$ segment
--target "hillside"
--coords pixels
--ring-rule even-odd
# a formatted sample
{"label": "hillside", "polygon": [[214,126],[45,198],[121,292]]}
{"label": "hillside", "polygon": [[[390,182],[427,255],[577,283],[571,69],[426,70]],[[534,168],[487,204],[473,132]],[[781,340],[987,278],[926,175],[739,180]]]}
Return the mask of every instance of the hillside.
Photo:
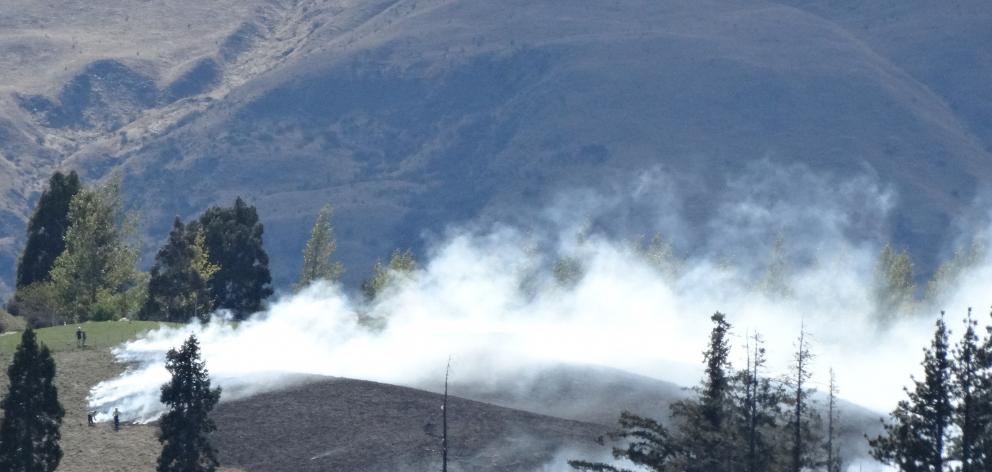
{"label": "hillside", "polygon": [[[440,469],[439,441],[436,436],[441,430],[441,396],[423,391],[370,382],[340,379],[315,383],[220,405],[214,414],[219,428],[215,436],[222,462],[252,471],[321,471],[330,470],[367,471]],[[599,452],[594,440],[608,431],[607,427],[527,413],[454,397],[449,399],[449,463],[451,471],[520,471],[536,469],[553,459],[562,447],[578,451],[591,448]]]}
{"label": "hillside", "polygon": [[[358,380],[293,374],[285,377],[286,388],[243,399],[222,402],[213,413],[219,427],[213,439],[220,453],[222,472],[330,470],[368,471],[433,469],[437,464],[441,395],[431,391]],[[595,440],[613,429],[620,410],[627,409],[667,421],[668,405],[688,393],[672,384],[601,367],[559,366],[537,369],[514,382],[505,380],[485,385],[452,383],[449,410],[452,470],[493,471],[541,470],[543,464],[562,466],[562,459],[603,457],[609,451]],[[123,322],[84,323],[91,345],[80,350],[71,340],[74,326],[38,329],[39,339],[52,347],[57,367],[56,383],[66,414],[62,429],[63,460],[58,471],[152,471],[159,448],[156,425],[124,424],[120,432],[114,432],[108,423],[86,426],[86,397],[97,382],[119,375],[127,366],[116,362],[109,348],[153,326]],[[877,414],[849,404],[842,404],[840,434],[844,458],[864,457],[866,443],[862,435],[878,432]],[[17,333],[0,335],[0,369],[9,364]],[[1,375],[0,392],[6,392],[7,378]]]}
{"label": "hillside", "polygon": [[[351,284],[365,276],[372,261],[398,246],[421,249],[423,235],[443,231],[449,224],[544,204],[560,190],[577,187],[612,188],[655,168],[670,174],[682,206],[670,209],[701,231],[731,179],[752,171],[755,162],[791,165],[842,178],[867,173],[898,193],[887,227],[888,237],[915,250],[921,271],[929,270],[950,221],[966,212],[992,168],[989,84],[991,11],[982,0],[937,4],[921,1],[852,2],[664,0],[494,2],[439,0],[299,0],[139,3],[65,1],[57,7],[16,0],[0,16],[0,271],[9,286],[26,219],[42,182],[55,167],[80,168],[91,179],[123,171],[131,205],[142,213],[149,253],[162,238],[173,215],[193,216],[205,207],[244,195],[260,208],[277,283],[284,287],[295,275],[306,232],[318,208],[328,201],[335,203],[340,252]],[[655,213],[635,208],[621,222]],[[617,231],[649,232],[650,222]]]}

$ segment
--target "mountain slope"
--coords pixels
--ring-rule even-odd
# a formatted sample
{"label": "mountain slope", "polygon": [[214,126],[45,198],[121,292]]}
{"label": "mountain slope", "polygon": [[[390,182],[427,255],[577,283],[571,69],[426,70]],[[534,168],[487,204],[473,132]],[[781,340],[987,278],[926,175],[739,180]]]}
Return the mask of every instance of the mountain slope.
{"label": "mountain slope", "polygon": [[[762,159],[839,177],[869,174],[898,191],[898,203],[887,228],[890,238],[915,250],[927,271],[948,223],[967,209],[992,167],[987,107],[968,100],[989,83],[985,35],[976,25],[987,24],[992,14],[977,1],[959,2],[938,15],[925,1],[867,7],[854,4],[793,1],[526,1],[507,2],[420,0],[310,2],[300,1],[245,2],[183,29],[172,21],[148,38],[175,38],[155,56],[127,57],[107,46],[84,61],[55,60],[29,67],[17,62],[0,116],[0,144],[12,182],[5,181],[0,252],[11,264],[20,244],[24,218],[37,195],[37,185],[54,166],[76,167],[94,178],[121,170],[134,206],[143,213],[149,251],[157,245],[173,215],[193,216],[205,207],[244,195],[259,206],[278,284],[293,280],[306,231],[320,205],[335,203],[340,252],[352,284],[364,276],[371,261],[398,246],[420,248],[423,236],[484,214],[543,205],[560,190],[577,187],[612,188],[655,168],[672,174],[685,203],[678,211],[700,232],[731,179]],[[28,7],[19,3],[12,16],[35,41],[52,25],[23,26]],[[32,70],[49,72],[45,88],[26,81]],[[0,47],[9,52],[25,42],[10,37]],[[75,27],[59,26],[63,38]],[[949,65],[951,74],[934,73]]]}

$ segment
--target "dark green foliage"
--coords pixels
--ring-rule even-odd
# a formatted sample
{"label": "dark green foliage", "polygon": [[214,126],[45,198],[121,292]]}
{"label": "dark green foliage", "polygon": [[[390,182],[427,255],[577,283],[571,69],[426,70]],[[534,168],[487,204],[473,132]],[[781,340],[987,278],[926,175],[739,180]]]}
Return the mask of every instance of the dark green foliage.
{"label": "dark green foliage", "polygon": [[978,389],[979,380],[982,373],[980,364],[979,343],[975,329],[977,322],[971,318],[971,311],[969,308],[964,334],[953,351],[954,358],[952,384],[954,398],[957,400],[955,407],[954,421],[958,429],[958,434],[950,441],[955,459],[960,462],[960,472],[967,472],[985,470],[976,468],[976,462],[981,463],[981,458],[976,457],[975,445],[978,439],[985,434],[985,429],[988,425],[982,420],[988,416],[981,413],[987,409],[987,405],[980,405],[981,395]]}
{"label": "dark green foliage", "polygon": [[65,248],[64,236],[69,225],[69,207],[72,199],[80,189],[80,182],[77,173],[73,171],[67,175],[57,172],[50,178],[48,188],[42,193],[34,213],[28,223],[26,245],[17,265],[16,287],[20,288],[38,282],[51,281],[50,272],[55,261]]}
{"label": "dark green foliage", "polygon": [[[625,412],[620,419],[620,430],[610,436],[623,445],[613,448],[614,458],[626,460],[653,471],[718,472],[740,471],[745,449],[741,444],[739,408],[735,401],[733,377],[729,360],[729,324],[722,313],[716,313],[710,318],[714,322],[708,349],[703,353],[706,366],[704,379],[697,389],[695,398],[678,402],[672,405],[672,417],[681,427],[671,434],[657,421]],[[569,461],[574,469],[589,471],[621,471],[607,464],[581,461]]]}
{"label": "dark green foliage", "polygon": [[925,376],[922,381],[914,380],[913,390],[906,389],[908,399],[902,400],[890,415],[890,420],[884,424],[885,434],[869,441],[872,456],[882,462],[896,467],[905,472],[943,472],[947,462],[946,447],[953,415],[952,396],[952,362],[948,354],[948,332],[942,317],[937,322],[933,340],[930,347],[926,349],[923,364]]}
{"label": "dark green foliage", "polygon": [[215,470],[218,465],[215,449],[209,444],[208,435],[217,428],[208,415],[220,398],[221,391],[219,388],[211,390],[209,376],[204,364],[200,359],[199,345],[195,336],[190,336],[180,350],[171,349],[167,354],[166,368],[172,375],[171,381],[162,386],[160,399],[170,410],[161,417],[159,440],[164,446],[157,463],[157,472],[210,472]]}
{"label": "dark green foliage", "polygon": [[157,254],[150,273],[147,299],[140,313],[141,319],[177,322],[188,322],[195,317],[204,322],[208,321],[212,306],[212,299],[209,288],[209,280],[217,268],[209,266],[205,272],[202,266],[206,255],[202,247],[204,239],[203,234],[189,231],[177,216],[167,241]]}
{"label": "dark green foliage", "polygon": [[[615,458],[628,460],[634,464],[658,472],[663,471],[670,460],[675,454],[676,450],[666,429],[659,423],[653,420],[641,417],[625,411],[621,415],[619,422],[620,428],[619,432],[611,434],[611,439],[625,442],[625,447],[617,447],[612,450]],[[575,460],[568,462],[571,467],[578,470],[596,472],[626,472],[625,469],[618,469],[605,464]]]}
{"label": "dark green foliage", "polygon": [[269,258],[263,246],[263,226],[259,221],[255,207],[248,205],[239,197],[231,208],[212,207],[205,211],[196,225],[190,224],[190,231],[202,230],[210,263],[220,268],[210,281],[210,288],[216,308],[231,310],[236,319],[241,320],[262,309],[263,303],[273,292],[268,264]]}
{"label": "dark green foliage", "polygon": [[0,428],[0,470],[14,472],[45,472],[54,471],[62,458],[62,451],[59,445],[61,423],[65,412],[58,400],[57,390],[54,384],[55,364],[47,347],[38,345],[34,331],[28,328],[22,335],[21,342],[7,371],[10,383],[8,393],[0,403],[4,415]]}
{"label": "dark green foliage", "polygon": [[722,313],[716,313],[710,318],[714,325],[711,331],[708,349],[704,352],[705,370],[703,382],[697,390],[697,399],[677,402],[671,406],[673,418],[684,423],[678,438],[680,452],[676,458],[680,470],[704,472],[729,472],[735,470],[735,466],[739,461],[742,450],[733,420],[736,415],[731,388],[731,365],[729,359],[729,324]]}

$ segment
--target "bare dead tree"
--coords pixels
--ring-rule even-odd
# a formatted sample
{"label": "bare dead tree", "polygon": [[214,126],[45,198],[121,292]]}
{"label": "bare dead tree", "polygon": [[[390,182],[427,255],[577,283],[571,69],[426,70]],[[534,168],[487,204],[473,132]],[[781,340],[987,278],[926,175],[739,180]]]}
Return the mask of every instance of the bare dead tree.
{"label": "bare dead tree", "polygon": [[838,413],[836,401],[838,390],[834,371],[832,367],[829,372],[828,416],[827,439],[825,446],[827,457],[826,464],[827,472],[839,472],[841,467],[840,460],[838,456],[835,442],[836,436],[836,428],[835,423],[838,419]]}
{"label": "bare dead tree", "polygon": [[442,472],[447,472],[448,439],[447,415],[448,391],[448,384],[450,369],[450,355],[446,367],[444,392],[442,408]]}

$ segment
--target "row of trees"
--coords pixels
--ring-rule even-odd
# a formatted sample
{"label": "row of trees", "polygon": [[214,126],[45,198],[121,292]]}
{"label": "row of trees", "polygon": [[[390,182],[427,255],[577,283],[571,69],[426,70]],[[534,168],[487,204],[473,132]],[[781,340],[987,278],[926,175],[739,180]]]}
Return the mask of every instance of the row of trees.
{"label": "row of trees", "polygon": [[[38,343],[35,332],[29,328],[22,335],[21,341],[7,370],[9,389],[0,404],[4,416],[0,424],[0,470],[24,472],[52,472],[57,468],[63,456],[60,429],[65,412],[58,398],[58,391],[55,384],[56,366],[48,347]],[[208,435],[217,428],[208,415],[220,398],[221,389],[212,389],[207,369],[200,357],[198,341],[192,335],[179,350],[171,349],[166,355],[166,367],[172,379],[162,386],[160,400],[169,409],[160,420],[159,440],[162,444],[162,450],[157,462],[157,472],[212,472],[218,465],[215,449],[211,446]]]}
{"label": "row of trees", "polygon": [[[192,221],[185,223],[177,217],[149,272],[145,274],[136,268],[139,252],[135,231],[135,217],[125,212],[121,200],[120,179],[113,179],[103,186],[84,187],[75,171],[65,174],[58,172],[52,176],[28,224],[26,246],[18,262],[16,292],[7,304],[11,313],[25,317],[32,326],[50,325],[65,321],[108,320],[136,314],[143,319],[182,322],[194,319],[206,320],[214,310],[228,309],[236,319],[242,319],[263,308],[264,302],[273,293],[268,256],[263,246],[264,228],[255,209],[239,197],[231,207],[214,206]],[[331,222],[333,207],[327,205],[320,210],[303,253],[302,271],[294,289],[298,291],[319,280],[338,281],[344,272],[342,263],[331,260],[337,247]],[[413,271],[417,265],[410,251],[395,251],[387,263],[376,261],[371,275],[361,286],[368,300],[374,299],[396,276]]]}
{"label": "row of trees", "polygon": [[992,326],[985,327],[985,335],[979,338],[977,321],[973,320],[970,309],[964,323],[964,333],[954,345],[950,345],[950,333],[942,316],[937,322],[932,342],[925,352],[923,363],[924,375],[923,379],[913,379],[911,387],[906,389],[907,398],[900,402],[884,423],[885,433],[869,441],[872,454],[876,459],[907,472],[925,471],[936,472],[950,471],[971,472],[992,470]]}
{"label": "row of trees", "polygon": [[254,208],[238,197],[232,207],[211,207],[187,226],[177,219],[150,272],[146,275],[136,268],[139,252],[135,234],[135,217],[124,212],[120,191],[120,180],[113,179],[103,186],[83,187],[75,171],[68,174],[57,173],[51,178],[28,225],[27,243],[18,263],[16,292],[7,304],[11,313],[25,317],[32,326],[50,325],[65,321],[107,320],[138,314],[148,320],[188,321],[194,317],[203,319],[215,309],[228,309],[240,320],[259,309],[272,291],[267,255],[262,244],[263,227]]}
{"label": "row of trees", "polygon": [[[826,426],[813,398],[815,390],[810,384],[812,355],[807,334],[803,329],[798,338],[791,371],[785,378],[774,379],[766,375],[766,354],[761,337],[756,334],[748,338],[746,365],[742,370],[733,370],[730,358],[730,325],[723,314],[717,313],[711,317],[713,325],[707,349],[704,353],[705,374],[691,398],[674,403],[671,407],[671,429],[655,419],[624,411],[619,420],[620,429],[610,437],[618,444],[613,448],[613,456],[648,470],[663,472],[799,471],[817,469],[835,472],[841,470],[842,461],[838,452],[835,423],[837,419],[835,396],[837,392],[832,373],[827,405]],[[601,472],[618,472],[622,470],[608,464],[574,460],[568,463],[577,470]]]}

